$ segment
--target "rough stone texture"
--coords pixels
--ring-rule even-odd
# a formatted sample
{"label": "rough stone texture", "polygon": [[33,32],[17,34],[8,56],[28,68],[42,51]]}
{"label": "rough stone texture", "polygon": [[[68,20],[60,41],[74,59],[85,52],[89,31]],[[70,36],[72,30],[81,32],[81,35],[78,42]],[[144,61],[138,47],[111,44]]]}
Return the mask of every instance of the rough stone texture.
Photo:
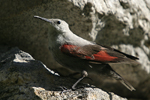
{"label": "rough stone texture", "polygon": [[[114,100],[128,100],[126,99],[109,92],[102,91],[101,89],[95,88],[83,88],[73,91],[71,90],[67,92],[62,93],[58,87],[59,86],[71,86],[75,80],[72,79],[68,77],[61,77],[56,73],[46,67],[42,62],[35,60],[34,59],[31,55],[18,49],[19,48],[12,48],[11,50],[8,48],[4,47],[4,49],[1,49],[0,54],[1,52],[0,59],[0,100],[65,100]],[[7,52],[4,53],[3,50],[9,51]]]}
{"label": "rough stone texture", "polygon": [[38,96],[43,100],[65,100],[63,99],[68,100],[126,100],[128,99],[124,98],[118,96],[113,93],[110,92],[110,93],[105,92],[97,88],[91,89],[93,88],[89,88],[81,89],[75,91],[71,91],[61,94],[61,92],[59,91],[48,91],[42,88],[38,87],[33,87],[34,91],[34,93]]}
{"label": "rough stone texture", "polygon": [[143,48],[137,47],[133,47],[133,45],[126,45],[122,44],[118,46],[111,46],[114,48],[119,49],[124,52],[130,52],[128,53],[135,56],[139,55],[137,56],[141,59],[138,61],[142,64],[142,68],[146,71],[148,72],[146,73],[150,73],[150,69],[149,65],[150,67],[150,62],[148,57],[142,49]]}
{"label": "rough stone texture", "polygon": [[[93,28],[99,28],[98,30],[94,29],[92,29],[99,32],[95,32],[91,31],[90,35],[96,42],[107,45],[118,44],[116,45],[125,44],[130,44],[134,46],[135,47],[139,46],[141,50],[138,52],[136,56],[137,56],[141,59],[138,61],[142,64],[144,69],[149,73],[150,67],[150,62],[148,56],[150,56],[150,44],[146,46],[145,47],[145,42],[148,41],[149,41],[150,35],[150,11],[149,4],[150,4],[149,0],[139,0],[138,2],[135,0],[122,0],[118,1],[112,0],[83,0],[81,3],[80,0],[68,0],[70,1],[74,3],[74,4],[82,9],[84,9],[87,3],[93,5],[92,7],[91,5],[91,19],[93,23]],[[130,51],[135,51],[134,48],[131,48],[127,46],[125,47],[132,50]],[[145,58],[143,56],[147,56],[146,59],[143,64],[143,61]],[[105,41],[109,39],[109,38],[112,40],[107,41]],[[125,51],[123,47],[122,51]],[[142,53],[145,52],[145,54],[139,54]],[[133,53],[131,52],[126,52],[129,53]],[[93,17],[94,15],[94,19]]]}
{"label": "rough stone texture", "polygon": [[139,63],[141,63],[141,66],[137,64],[122,64],[112,65],[114,69],[133,85],[136,89],[136,92],[130,92],[126,89],[119,83],[113,80],[105,79],[99,76],[93,75],[93,82],[90,82],[93,84],[108,91],[112,91],[122,96],[130,98],[136,98],[141,99],[150,98],[148,95],[150,91],[148,90],[150,81],[149,82],[150,62],[150,14],[150,0],[88,0],[33,0],[27,1],[13,0],[0,0],[0,8],[2,9],[0,13],[0,44],[5,45],[16,46],[29,53],[35,58],[43,62],[50,68],[61,74],[59,75],[66,75],[72,72],[65,69],[54,61],[48,49],[48,44],[47,35],[49,24],[40,20],[33,18],[34,15],[38,15],[43,17],[52,18],[59,18],[64,20],[68,22],[72,31],[78,35],[89,40],[91,40],[103,45],[112,46],[117,48],[129,54],[133,54],[140,58]]}

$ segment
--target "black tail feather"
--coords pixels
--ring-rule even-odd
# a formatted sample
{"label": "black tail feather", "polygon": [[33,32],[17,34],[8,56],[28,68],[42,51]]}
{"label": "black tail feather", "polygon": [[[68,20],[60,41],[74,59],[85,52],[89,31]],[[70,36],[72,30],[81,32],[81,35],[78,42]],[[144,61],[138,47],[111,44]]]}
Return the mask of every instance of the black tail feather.
{"label": "black tail feather", "polygon": [[122,52],[116,49],[112,49],[115,51],[120,53],[124,55],[128,58],[133,59],[131,60],[136,60],[140,59],[136,57]]}
{"label": "black tail feather", "polygon": [[124,55],[128,58],[132,59],[133,60],[138,60],[140,59],[136,57],[122,52],[116,49],[112,48],[108,46],[100,45],[102,46],[114,51],[115,51]]}

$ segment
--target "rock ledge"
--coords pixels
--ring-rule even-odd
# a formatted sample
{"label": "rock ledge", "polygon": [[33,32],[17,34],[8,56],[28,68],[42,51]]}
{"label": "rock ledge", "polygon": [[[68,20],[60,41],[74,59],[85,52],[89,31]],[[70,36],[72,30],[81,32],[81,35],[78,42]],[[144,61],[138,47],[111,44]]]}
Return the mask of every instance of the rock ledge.
{"label": "rock ledge", "polygon": [[118,96],[113,93],[108,93],[97,88],[90,88],[78,89],[75,91],[71,91],[62,93],[61,89],[57,87],[60,86],[66,86],[70,87],[75,81],[76,80],[66,77],[62,77],[53,71],[47,68],[42,62],[35,60],[34,59],[31,55],[25,52],[24,52],[17,48],[13,48],[9,50],[6,48],[4,49],[8,51],[4,53],[2,49],[0,52],[0,99],[3,100],[5,99],[10,100],[14,99],[15,100],[62,100],[66,99],[67,100],[79,100],[83,99],[88,100],[125,100],[127,99]]}

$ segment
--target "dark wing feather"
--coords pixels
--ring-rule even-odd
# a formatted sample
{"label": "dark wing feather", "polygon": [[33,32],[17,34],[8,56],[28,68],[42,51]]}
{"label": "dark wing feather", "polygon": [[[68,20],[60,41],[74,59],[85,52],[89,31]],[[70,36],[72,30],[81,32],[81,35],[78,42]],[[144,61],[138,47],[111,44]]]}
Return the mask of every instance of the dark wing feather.
{"label": "dark wing feather", "polygon": [[106,46],[102,45],[103,47],[108,48],[108,49],[122,54],[128,58],[135,60],[136,60],[140,59],[136,57],[122,52],[116,49]]}

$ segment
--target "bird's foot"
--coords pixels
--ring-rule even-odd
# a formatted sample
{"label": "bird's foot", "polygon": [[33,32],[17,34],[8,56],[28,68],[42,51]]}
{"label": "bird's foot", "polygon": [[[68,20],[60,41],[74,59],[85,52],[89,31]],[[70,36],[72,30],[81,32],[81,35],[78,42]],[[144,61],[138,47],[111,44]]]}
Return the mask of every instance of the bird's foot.
{"label": "bird's foot", "polygon": [[68,92],[72,91],[70,90],[72,89],[69,89],[63,86],[60,86],[58,87],[62,89],[61,94]]}
{"label": "bird's foot", "polygon": [[[88,76],[88,73],[85,71],[82,72],[82,77],[77,80],[72,86],[72,89],[68,89],[66,87],[60,86],[60,87],[63,91],[62,90],[61,94],[66,92],[70,92],[71,90],[75,91],[74,90],[81,88],[82,87],[76,88],[77,84],[81,81],[86,77]],[[89,78],[89,79],[93,80],[90,78]],[[76,74],[78,74],[77,72]],[[83,86],[82,88],[84,88]]]}
{"label": "bird's foot", "polygon": [[86,88],[92,88],[92,89],[96,88],[96,86],[88,84],[89,83],[82,83],[81,85],[71,90],[83,89]]}

